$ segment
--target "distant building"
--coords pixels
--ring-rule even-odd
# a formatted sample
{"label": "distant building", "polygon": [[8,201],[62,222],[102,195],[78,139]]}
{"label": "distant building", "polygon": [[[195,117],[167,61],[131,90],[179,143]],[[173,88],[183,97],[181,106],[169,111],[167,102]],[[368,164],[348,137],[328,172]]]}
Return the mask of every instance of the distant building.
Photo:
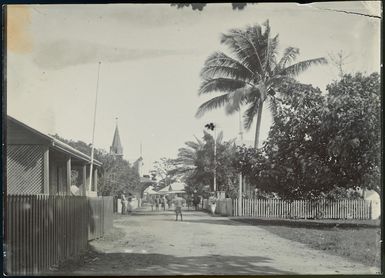
{"label": "distant building", "polygon": [[[91,159],[88,155],[81,152],[53,137],[43,133],[11,117],[7,116],[7,137],[6,141],[7,159],[7,181],[6,190],[7,194],[36,194],[59,195],[78,195],[97,196],[97,188],[98,170],[102,164],[99,161],[93,160],[93,173],[90,172],[90,165]],[[78,178],[76,184],[72,184],[72,176],[75,172]],[[92,185],[89,184],[91,173],[92,175]]]}
{"label": "distant building", "polygon": [[144,167],[143,159],[144,158],[140,157],[133,163],[134,168],[136,168],[140,177],[143,177],[143,165]]}
{"label": "distant building", "polygon": [[123,156],[123,149],[120,138],[118,127],[118,123],[116,123],[116,126],[113,139],[112,144],[110,148],[110,154],[115,157],[118,158],[122,158]]}
{"label": "distant building", "polygon": [[367,201],[371,201],[371,218],[374,219],[379,219],[381,216],[381,199],[379,194],[373,190],[361,190],[363,198]]}

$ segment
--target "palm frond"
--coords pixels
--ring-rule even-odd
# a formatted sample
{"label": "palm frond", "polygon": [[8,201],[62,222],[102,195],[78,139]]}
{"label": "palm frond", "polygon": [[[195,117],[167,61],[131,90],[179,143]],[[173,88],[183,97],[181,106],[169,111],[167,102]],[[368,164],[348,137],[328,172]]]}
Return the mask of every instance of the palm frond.
{"label": "palm frond", "polygon": [[200,144],[196,142],[191,141],[187,141],[186,143],[185,141],[185,145],[186,145],[191,148],[195,150],[198,150],[200,148]]}
{"label": "palm frond", "polygon": [[236,80],[229,78],[215,78],[211,79],[205,79],[201,84],[201,86],[199,90],[199,95],[203,94],[217,91],[224,92],[231,92],[235,90],[245,86],[246,83],[243,81]]}
{"label": "palm frond", "polygon": [[276,36],[269,40],[269,45],[267,53],[267,57],[264,58],[266,62],[265,70],[269,73],[269,77],[270,76],[272,75],[272,71],[275,66],[277,62],[276,63],[277,58],[279,41],[279,35],[277,34]]}
{"label": "palm frond", "polygon": [[266,86],[269,88],[275,88],[280,86],[285,82],[292,82],[296,80],[292,78],[294,77],[283,75],[277,74],[269,78],[266,82]]}
{"label": "palm frond", "polygon": [[261,59],[260,54],[258,50],[261,48],[258,42],[259,40],[255,40],[256,34],[252,32],[259,28],[249,28],[245,31],[237,29],[233,29],[228,32],[228,34],[223,34],[221,39],[221,43],[223,43],[229,47],[233,54],[238,57],[242,64],[246,65],[252,72],[262,75],[263,69],[263,62]]}
{"label": "palm frond", "polygon": [[282,57],[278,63],[275,72],[279,72],[281,70],[286,67],[286,65],[291,63],[295,61],[300,52],[298,48],[293,47],[289,47],[285,49]]}
{"label": "palm frond", "polygon": [[198,138],[194,135],[194,137],[199,145],[202,146],[204,145],[203,141]]}
{"label": "palm frond", "polygon": [[236,60],[221,52],[216,52],[208,57],[201,72],[201,77],[204,79],[219,77],[231,78],[245,81],[246,80],[252,80],[255,76],[253,72],[248,68],[240,62]]}
{"label": "palm frond", "polygon": [[243,117],[244,119],[244,128],[247,130],[249,130],[253,122],[255,115],[257,114],[260,101],[259,99],[251,103],[245,112]]}
{"label": "palm frond", "polygon": [[265,28],[265,32],[264,30],[263,36],[266,40],[267,39],[270,37],[270,32],[271,30],[268,18],[263,24],[262,22],[262,26],[266,27]]}
{"label": "palm frond", "polygon": [[196,117],[201,117],[206,112],[217,108],[222,106],[228,102],[228,94],[224,94],[219,96],[218,96],[211,99],[200,105],[197,112],[196,113]]}
{"label": "palm frond", "polygon": [[287,67],[283,69],[282,70],[280,74],[281,74],[293,77],[296,76],[301,73],[308,69],[310,67],[314,65],[325,64],[327,64],[327,60],[325,58],[321,57],[322,58],[318,58],[302,61]]}
{"label": "palm frond", "polygon": [[219,144],[222,142],[223,138],[223,131],[220,131],[218,135],[217,134],[216,143]]}
{"label": "palm frond", "polygon": [[246,87],[244,87],[229,93],[229,102],[226,104],[225,109],[227,115],[230,115],[239,110],[241,105],[247,100],[247,98],[251,91],[251,89]]}

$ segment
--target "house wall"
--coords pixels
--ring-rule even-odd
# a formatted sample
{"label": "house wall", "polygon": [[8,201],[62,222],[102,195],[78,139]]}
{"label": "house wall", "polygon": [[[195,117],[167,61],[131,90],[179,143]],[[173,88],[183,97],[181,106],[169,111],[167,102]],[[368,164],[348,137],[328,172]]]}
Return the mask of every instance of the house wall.
{"label": "house wall", "polygon": [[7,145],[7,194],[40,194],[44,192],[44,155],[46,147],[39,145]]}
{"label": "house wall", "polygon": [[70,195],[70,190],[67,185],[67,166],[64,154],[62,154],[51,150],[49,158],[49,188],[50,195]]}

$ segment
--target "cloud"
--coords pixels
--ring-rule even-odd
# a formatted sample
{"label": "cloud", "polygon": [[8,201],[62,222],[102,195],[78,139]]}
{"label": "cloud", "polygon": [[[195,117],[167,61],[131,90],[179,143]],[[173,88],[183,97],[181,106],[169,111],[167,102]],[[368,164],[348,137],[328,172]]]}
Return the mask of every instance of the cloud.
{"label": "cloud", "polygon": [[93,63],[97,63],[98,61],[109,62],[118,62],[132,60],[148,59],[173,55],[192,55],[198,52],[191,49],[180,50],[172,49],[133,49],[117,47],[102,44],[80,41],[57,40],[57,41],[41,44],[37,49],[33,60],[39,67],[49,69],[59,69],[71,66]]}

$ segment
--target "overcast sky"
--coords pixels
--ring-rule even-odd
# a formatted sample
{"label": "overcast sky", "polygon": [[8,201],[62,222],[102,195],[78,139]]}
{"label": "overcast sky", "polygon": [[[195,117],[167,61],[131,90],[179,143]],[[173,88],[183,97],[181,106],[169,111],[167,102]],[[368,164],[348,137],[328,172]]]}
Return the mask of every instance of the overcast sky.
{"label": "overcast sky", "polygon": [[[95,143],[96,147],[109,150],[115,126],[115,117],[119,117],[119,129],[125,157],[131,162],[140,155],[140,142],[142,142],[145,170],[151,169],[153,161],[163,157],[175,157],[178,149],[184,142],[201,136],[204,125],[209,122],[215,122],[224,133],[225,140],[237,137],[239,130],[239,115],[226,116],[223,109],[211,112],[198,119],[194,116],[198,106],[209,98],[197,96],[200,83],[199,73],[206,58],[216,50],[226,50],[219,42],[220,34],[232,28],[242,28],[269,19],[273,34],[279,33],[281,50],[289,46],[300,47],[300,60],[321,57],[342,50],[351,56],[345,68],[347,72],[361,71],[371,73],[380,69],[380,19],[365,16],[333,11],[327,9],[341,10],[380,16],[380,2],[343,2],[335,3],[301,5],[297,4],[267,3],[248,5],[243,11],[232,10],[231,4],[208,4],[202,12],[188,8],[178,9],[167,4],[151,5],[132,4],[80,5],[48,5],[8,6],[7,59],[7,113],[19,120],[46,133],[58,134],[64,138],[91,142],[94,100],[96,88],[98,61],[101,61]],[[298,77],[301,82],[312,84],[324,90],[326,85],[337,78],[337,70],[331,66],[317,66]],[[265,140],[272,121],[268,110],[263,112],[261,140]],[[244,136],[250,143],[254,139],[255,125]]]}

